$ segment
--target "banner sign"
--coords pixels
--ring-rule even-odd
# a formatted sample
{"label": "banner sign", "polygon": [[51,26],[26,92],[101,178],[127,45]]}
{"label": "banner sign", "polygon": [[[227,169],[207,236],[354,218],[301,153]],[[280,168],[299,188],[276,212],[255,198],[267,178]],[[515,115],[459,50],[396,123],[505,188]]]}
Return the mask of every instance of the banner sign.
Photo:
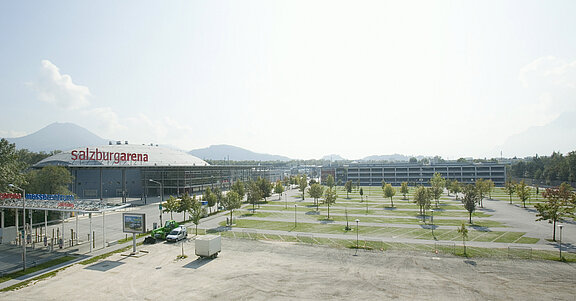
{"label": "banner sign", "polygon": [[[25,197],[28,200],[40,200],[63,201],[73,201],[74,199],[74,195],[70,195],[50,194],[26,194]],[[18,193],[0,193],[0,199],[21,199],[22,195]]]}
{"label": "banner sign", "polygon": [[105,161],[112,162],[116,164],[131,162],[148,162],[149,158],[149,154],[136,153],[114,152],[105,151],[101,151],[97,148],[93,149],[86,148],[81,150],[73,150],[71,153],[71,160],[74,161],[78,160],[81,161]]}
{"label": "banner sign", "polygon": [[21,198],[21,194],[17,193],[0,193],[0,199],[19,199]]}
{"label": "banner sign", "polygon": [[145,214],[141,213],[123,213],[123,232],[126,233],[145,233],[145,224],[146,226],[145,219]]}

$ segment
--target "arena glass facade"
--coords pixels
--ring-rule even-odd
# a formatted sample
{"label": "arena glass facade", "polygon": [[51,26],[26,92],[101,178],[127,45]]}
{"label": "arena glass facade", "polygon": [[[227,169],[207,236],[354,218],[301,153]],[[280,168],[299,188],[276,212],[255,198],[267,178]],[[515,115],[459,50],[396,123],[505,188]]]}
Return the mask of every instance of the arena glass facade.
{"label": "arena glass facade", "polygon": [[156,197],[161,194],[160,185],[154,182],[162,183],[163,195],[197,194],[203,192],[206,187],[226,189],[235,181],[247,181],[261,176],[268,177],[270,172],[269,168],[256,166],[213,166],[198,158],[183,152],[154,146],[119,144],[94,147],[88,147],[76,149],[54,155],[39,162],[33,167],[40,168],[50,165],[65,166],[71,173],[74,178],[74,182],[69,188],[78,198],[89,199],[122,198],[123,203],[127,199]]}

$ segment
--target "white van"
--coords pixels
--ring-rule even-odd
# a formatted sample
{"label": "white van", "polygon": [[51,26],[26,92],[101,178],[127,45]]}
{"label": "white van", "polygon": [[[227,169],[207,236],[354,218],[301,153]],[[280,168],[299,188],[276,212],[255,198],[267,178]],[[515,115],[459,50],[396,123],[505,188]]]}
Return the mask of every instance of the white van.
{"label": "white van", "polygon": [[174,229],[166,236],[166,240],[170,242],[174,242],[187,238],[187,231],[186,227],[181,226]]}

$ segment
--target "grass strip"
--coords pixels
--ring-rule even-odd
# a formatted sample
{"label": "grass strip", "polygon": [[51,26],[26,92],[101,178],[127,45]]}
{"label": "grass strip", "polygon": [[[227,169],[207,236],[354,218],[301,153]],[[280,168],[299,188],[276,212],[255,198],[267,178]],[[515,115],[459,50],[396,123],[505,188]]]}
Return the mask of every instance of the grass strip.
{"label": "grass strip", "polygon": [[0,283],[15,279],[41,270],[73,260],[77,258],[73,256],[63,256],[38,265],[34,267],[30,267],[25,270],[27,271],[19,271],[5,275],[0,278]]}

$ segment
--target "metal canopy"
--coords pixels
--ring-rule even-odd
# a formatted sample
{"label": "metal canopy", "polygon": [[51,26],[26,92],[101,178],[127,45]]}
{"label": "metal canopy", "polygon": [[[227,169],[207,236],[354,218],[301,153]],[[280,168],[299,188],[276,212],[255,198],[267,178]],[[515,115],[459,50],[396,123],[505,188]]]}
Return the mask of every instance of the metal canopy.
{"label": "metal canopy", "polygon": [[[27,210],[44,210],[57,211],[70,212],[93,213],[100,213],[108,211],[113,211],[130,206],[132,204],[125,204],[118,206],[111,206],[98,200],[72,200],[68,201],[52,200],[26,200],[25,206]],[[20,209],[24,206],[22,199],[0,199],[0,208],[7,208]]]}

